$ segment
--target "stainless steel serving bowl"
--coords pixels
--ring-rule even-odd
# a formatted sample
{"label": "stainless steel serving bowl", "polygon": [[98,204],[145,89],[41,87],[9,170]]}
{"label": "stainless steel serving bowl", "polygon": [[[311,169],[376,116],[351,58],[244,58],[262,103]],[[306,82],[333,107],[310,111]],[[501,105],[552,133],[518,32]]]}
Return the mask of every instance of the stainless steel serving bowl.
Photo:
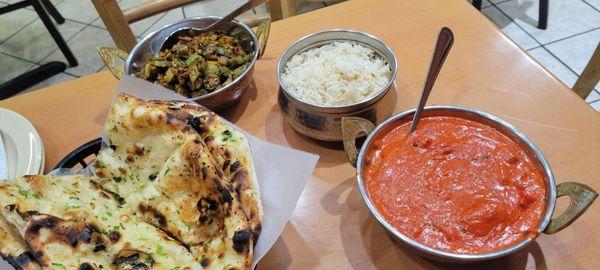
{"label": "stainless steel serving bowl", "polygon": [[[278,101],[285,118],[296,131],[309,137],[325,141],[342,141],[341,124],[341,117],[356,116],[365,118],[375,122],[388,117],[392,112],[395,102],[395,86],[394,82],[397,71],[397,60],[391,49],[381,40],[369,34],[353,30],[339,29],[334,29],[312,34],[299,39],[287,48],[279,60],[276,70],[279,84]],[[358,43],[372,49],[389,64],[392,72],[390,80],[378,94],[365,100],[352,104],[340,106],[321,106],[302,101],[289,92],[282,84],[281,78],[288,60],[295,55],[317,47],[331,43],[335,41],[349,41]],[[383,98],[389,102],[382,102]]]}
{"label": "stainless steel serving bowl", "polygon": [[[187,18],[167,25],[147,35],[133,48],[129,54],[121,50],[114,48],[98,48],[99,53],[109,70],[119,79],[123,74],[132,75],[136,75],[144,66],[147,59],[158,54],[163,43],[172,33],[184,28],[194,27],[201,28],[209,25],[213,22],[221,18],[216,16],[206,16]],[[234,103],[239,100],[245,90],[251,84],[255,62],[261,57],[264,52],[268,35],[270,20],[265,21],[264,23],[258,26],[256,33],[244,23],[235,20],[225,24],[217,29],[222,30],[229,31],[235,28],[241,29],[243,34],[252,40],[251,44],[254,55],[247,68],[239,77],[227,85],[211,93],[194,98],[192,100],[212,110],[220,110]],[[125,61],[124,70],[120,69],[116,62],[117,58]]]}
{"label": "stainless steel serving bowl", "polygon": [[[350,161],[357,169],[357,179],[361,194],[369,210],[378,221],[399,244],[408,246],[421,255],[430,259],[443,262],[451,262],[468,263],[497,258],[513,253],[532,242],[541,233],[552,234],[564,229],[578,218],[592,203],[598,195],[594,190],[583,184],[572,182],[567,182],[556,185],[552,171],[549,164],[542,153],[529,138],[510,124],[492,115],[477,110],[459,107],[445,106],[433,106],[425,108],[422,117],[439,116],[450,116],[462,118],[478,122],[492,127],[505,135],[524,149],[528,156],[538,167],[544,176],[545,186],[545,211],[537,228],[537,235],[528,237],[512,246],[504,249],[483,254],[466,254],[449,252],[429,247],[414,240],[398,231],[386,221],[373,204],[364,184],[363,173],[366,156],[375,141],[397,126],[411,121],[415,110],[406,111],[393,116],[376,127],[369,121],[361,118],[353,117],[343,118],[342,123],[344,134],[344,145]],[[559,216],[552,218],[557,197],[570,195],[571,203],[567,210]],[[359,151],[355,145],[356,138],[360,133],[369,135]]]}

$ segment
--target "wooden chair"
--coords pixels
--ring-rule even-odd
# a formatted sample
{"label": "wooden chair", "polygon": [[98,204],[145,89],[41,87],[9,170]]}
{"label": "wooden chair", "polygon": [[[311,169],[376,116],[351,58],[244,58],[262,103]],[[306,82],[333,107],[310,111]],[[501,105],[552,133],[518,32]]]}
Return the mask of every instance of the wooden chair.
{"label": "wooden chair", "polygon": [[295,14],[295,0],[272,0],[268,2],[268,9],[271,15],[271,17],[273,21],[282,19],[296,15]]}
{"label": "wooden chair", "polygon": [[[296,15],[296,0],[271,0],[268,4],[270,14],[273,21],[282,19]],[[339,0],[304,0],[307,2],[339,2]]]}
{"label": "wooden chair", "polygon": [[573,87],[573,91],[575,91],[578,95],[584,99],[588,96],[593,89],[600,80],[600,42],[590,60],[584,69],[581,75]]}
{"label": "wooden chair", "polygon": [[[185,5],[201,1],[203,0],[157,0],[143,3],[127,11],[122,11],[119,6],[116,0],[92,0],[95,7],[117,47],[122,50],[129,52],[136,44],[137,40],[130,27],[129,24],[168,10],[184,6]],[[268,14],[260,14],[253,16],[245,17],[242,21],[252,27],[257,25],[262,21],[270,17]],[[272,0],[277,2],[285,0]]]}

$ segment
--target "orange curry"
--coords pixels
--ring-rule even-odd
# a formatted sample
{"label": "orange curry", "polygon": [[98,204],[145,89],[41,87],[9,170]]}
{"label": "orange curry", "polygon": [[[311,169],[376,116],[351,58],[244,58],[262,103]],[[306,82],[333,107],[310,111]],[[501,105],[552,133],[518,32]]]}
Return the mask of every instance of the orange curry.
{"label": "orange curry", "polygon": [[545,191],[543,178],[539,169],[516,143],[495,129],[473,121],[452,117],[428,117],[422,119],[417,130],[408,136],[409,123],[398,126],[374,142],[367,154],[364,181],[370,198],[385,220],[403,234],[429,247],[451,252],[467,254],[482,254],[510,247],[528,236],[534,237],[545,207],[544,199]]}

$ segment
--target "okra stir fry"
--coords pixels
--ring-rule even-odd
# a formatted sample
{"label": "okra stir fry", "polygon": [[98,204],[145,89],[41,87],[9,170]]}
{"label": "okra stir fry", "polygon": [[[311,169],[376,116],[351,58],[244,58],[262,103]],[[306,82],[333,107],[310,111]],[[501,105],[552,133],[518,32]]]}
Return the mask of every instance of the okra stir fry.
{"label": "okra stir fry", "polygon": [[234,29],[229,35],[221,31],[211,31],[196,35],[192,32],[187,36],[181,36],[176,44],[170,49],[166,49],[147,61],[140,75],[144,79],[162,85],[190,98],[197,97],[210,93],[230,83],[242,74],[246,69],[253,56],[250,38],[243,36]]}

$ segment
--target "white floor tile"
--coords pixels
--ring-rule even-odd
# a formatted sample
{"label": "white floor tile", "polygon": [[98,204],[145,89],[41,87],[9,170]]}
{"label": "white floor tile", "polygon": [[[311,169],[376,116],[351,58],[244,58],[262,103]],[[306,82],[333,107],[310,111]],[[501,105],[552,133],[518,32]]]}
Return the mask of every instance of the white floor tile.
{"label": "white floor tile", "polygon": [[[0,49],[2,52],[35,62],[39,61],[51,53],[58,48],[44,24],[38,19],[10,38],[0,45]],[[85,25],[67,20],[64,24],[56,25],[64,40],[67,40],[72,37],[78,32],[85,27]],[[70,47],[75,42],[71,42]]]}
{"label": "white floor tile", "polygon": [[300,14],[312,11],[326,6],[322,3],[324,2],[320,2],[305,1],[297,0],[296,3],[296,14]]}
{"label": "white floor tile", "polygon": [[145,2],[147,1],[141,0],[120,0],[118,3],[121,9],[124,10],[128,10]]}
{"label": "white floor tile", "polygon": [[[131,28],[134,35],[139,38],[145,32],[157,21],[163,16],[163,13],[161,13],[133,23],[129,25]],[[101,19],[99,18],[90,25],[104,29],[106,29],[106,27]]]}
{"label": "white floor tile", "polygon": [[[132,23],[129,25],[131,28],[133,32],[136,37],[141,37],[144,32],[145,32],[159,20],[164,14],[165,13],[161,13],[154,15],[136,22]],[[106,27],[103,22],[101,18],[99,18],[94,21],[91,25],[105,29],[106,29]]]}
{"label": "white floor tile", "polygon": [[72,80],[78,78],[64,73],[59,73],[50,78],[47,79],[35,85],[20,93],[18,94],[22,94],[34,91],[43,88],[56,84]]}
{"label": "white floor tile", "polygon": [[3,83],[27,71],[30,67],[34,66],[34,64],[9,56],[0,53],[0,63],[2,63],[0,66],[0,83]]}
{"label": "white floor tile", "polygon": [[98,18],[94,20],[91,24],[92,25],[98,27],[102,27],[100,28],[106,29],[106,27],[103,22],[101,18],[99,16]]}
{"label": "white floor tile", "polygon": [[[61,3],[65,1],[66,0],[50,0],[53,4],[55,7],[59,5]],[[10,1],[5,1],[5,2],[9,3],[13,2],[12,3],[18,2],[23,0],[8,0]],[[33,11],[34,11],[34,8],[32,6],[28,6],[26,9]]]}
{"label": "white floor tile", "polygon": [[497,8],[493,6],[491,6],[482,9],[482,12],[516,43],[526,50],[536,47],[541,45],[533,39],[514,22]]}
{"label": "white floor tile", "polygon": [[136,37],[141,37],[143,34],[145,32],[159,21],[165,15],[164,13],[160,13],[131,24],[130,25],[131,28],[133,32]]}
{"label": "white floor tile", "polygon": [[[198,3],[189,5],[184,7],[185,11],[185,17],[203,16],[212,15],[222,16],[238,7],[246,1],[242,0],[206,0]],[[137,22],[130,24],[132,30],[137,37],[141,37],[167,24],[184,18],[180,8],[179,8],[168,11],[167,14],[160,13]],[[143,2],[143,0],[123,0],[118,3],[122,10],[126,10],[136,6]],[[106,27],[100,18],[92,22],[92,25],[104,28],[105,30]]]}
{"label": "white floor tile", "polygon": [[254,9],[257,15],[258,14],[267,13],[268,11],[266,5],[267,4],[264,4],[260,5],[254,8]]}
{"label": "white floor tile", "polygon": [[527,52],[538,61],[542,65],[562,81],[571,88],[576,81],[578,76],[570,70],[557,59],[549,53],[546,49],[542,48],[537,48]]}
{"label": "white floor tile", "polygon": [[[600,29],[583,34],[544,46],[560,59],[576,72],[580,74],[587,64],[600,41]],[[598,15],[600,18],[600,13]]]}
{"label": "white floor tile", "polygon": [[68,0],[70,1],[65,1],[57,5],[55,5],[58,11],[66,18],[74,20],[88,24],[98,18],[99,16],[94,6],[90,0]]}
{"label": "white floor tile", "polygon": [[[143,0],[117,0],[118,3],[120,8],[124,11],[137,5],[143,2]],[[91,25],[92,25],[106,29],[106,27],[103,22],[102,20],[103,19],[98,16],[97,18],[92,21]],[[144,29],[142,31],[146,29],[144,27]]]}
{"label": "white floor tile", "polygon": [[[486,7],[491,6],[491,3],[487,0],[483,0],[482,3],[482,9]],[[474,0],[469,0],[470,3],[474,2],[472,1]]]}
{"label": "white floor tile", "polygon": [[183,13],[181,9],[175,9],[168,11],[164,16],[155,23],[148,29],[141,34],[142,37],[154,31],[163,27],[164,26],[183,19]]}
{"label": "white floor tile", "polygon": [[[164,13],[160,13],[131,24],[129,24],[135,36],[139,37],[158,21],[160,19],[166,14]],[[123,0],[118,3],[121,9],[125,11],[134,7],[135,7],[144,2],[143,0]],[[95,22],[95,25],[102,22],[100,20]],[[104,28],[103,24],[102,25]]]}
{"label": "white floor tile", "polygon": [[[97,52],[97,47],[102,46],[114,47],[116,46],[113,41],[108,32],[104,30],[92,27],[87,27],[71,39],[78,42],[72,42],[70,46],[79,62],[79,66],[67,69],[67,72],[80,76],[84,76],[95,72],[103,66],[104,64]],[[51,55],[44,59],[43,62],[56,61],[65,61],[63,55],[58,51],[54,51]]]}
{"label": "white floor tile", "polygon": [[537,28],[538,22],[538,5],[539,1],[523,0],[511,0],[497,5],[497,7],[506,13],[522,27],[528,32],[534,36],[539,42],[543,44],[574,35],[589,30],[600,27],[600,17],[598,12],[581,0],[570,0],[550,1],[550,7],[548,21],[548,28],[544,30]]}
{"label": "white floor tile", "polygon": [[[31,22],[37,18],[37,13],[26,9],[20,9],[0,16],[0,43],[4,41]],[[0,2],[0,7],[7,5]]]}
{"label": "white floor tile", "polygon": [[[549,50],[564,63],[579,75],[580,75],[583,70],[589,61],[596,47],[600,45],[600,29],[593,31],[544,46]],[[600,89],[600,82],[595,87],[595,89]]]}
{"label": "white floor tile", "polygon": [[232,11],[247,1],[243,0],[207,0],[198,3],[189,5],[184,7],[186,17],[206,16],[211,15],[219,16],[223,16]]}
{"label": "white floor tile", "polygon": [[596,90],[592,90],[592,92],[587,96],[588,97],[584,100],[589,103],[594,102],[600,100],[600,93]]}
{"label": "white floor tile", "polygon": [[600,10],[600,0],[584,0],[584,2],[585,2],[595,7],[595,8]]}
{"label": "white floor tile", "polygon": [[[13,3],[14,3],[22,1],[23,0],[2,0],[1,2],[10,3],[8,4]],[[57,5],[64,1],[65,0],[51,0],[51,2],[55,5]]]}
{"label": "white floor tile", "polygon": [[597,101],[590,104],[590,106],[592,106],[596,111],[600,113],[600,101]]}

